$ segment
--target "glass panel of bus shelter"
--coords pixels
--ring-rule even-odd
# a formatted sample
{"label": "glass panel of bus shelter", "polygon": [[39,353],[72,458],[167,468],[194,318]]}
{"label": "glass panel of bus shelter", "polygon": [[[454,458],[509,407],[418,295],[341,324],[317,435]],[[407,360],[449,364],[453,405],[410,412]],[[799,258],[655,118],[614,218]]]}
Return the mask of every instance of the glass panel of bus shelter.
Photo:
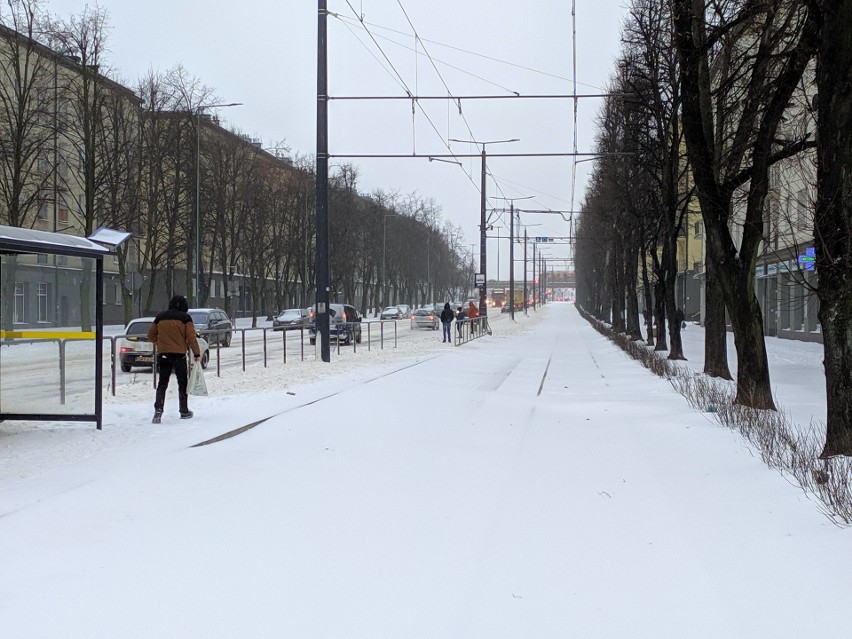
{"label": "glass panel of bus shelter", "polygon": [[95,411],[96,367],[95,311],[96,259],[30,253],[0,254],[0,282],[2,297],[0,304],[0,412],[38,416],[44,414],[75,414],[92,415]]}

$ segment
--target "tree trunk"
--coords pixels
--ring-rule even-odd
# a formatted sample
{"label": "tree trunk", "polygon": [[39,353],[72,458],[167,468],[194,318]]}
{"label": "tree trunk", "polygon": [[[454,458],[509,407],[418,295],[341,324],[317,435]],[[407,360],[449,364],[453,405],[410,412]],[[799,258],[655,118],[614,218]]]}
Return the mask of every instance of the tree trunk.
{"label": "tree trunk", "polygon": [[655,290],[654,311],[654,315],[657,333],[655,351],[664,351],[668,349],[666,334],[665,288],[665,283],[658,277],[654,286]]}
{"label": "tree trunk", "polygon": [[89,332],[93,330],[93,312],[95,308],[94,298],[92,294],[92,289],[95,278],[93,271],[93,258],[83,258],[82,263],[81,277],[80,298],[81,330],[85,332]]}
{"label": "tree trunk", "polygon": [[626,289],[625,289],[627,304],[627,331],[632,340],[642,340],[642,335],[640,325],[640,317],[637,293],[638,267],[638,249],[634,243],[631,243],[626,255]]}
{"label": "tree trunk", "polygon": [[644,295],[644,315],[646,323],[647,341],[647,345],[653,346],[655,342],[653,332],[653,297],[651,287],[648,276],[647,258],[643,255],[642,266],[643,293]]}
{"label": "tree trunk", "polygon": [[2,330],[9,331],[14,330],[15,286],[17,270],[17,254],[1,255],[0,260],[2,260],[2,267],[0,267],[0,275],[2,275],[0,282],[0,316],[2,318]]}
{"label": "tree trunk", "polygon": [[740,281],[738,288],[743,292],[739,302],[728,309],[734,331],[738,366],[736,403],[759,409],[776,410],[771,391],[768,361],[763,334],[762,313],[752,287]]}
{"label": "tree trunk", "polygon": [[705,266],[705,356],[704,373],[708,376],[731,380],[733,379],[727,362],[727,335],[724,296],[713,266],[708,259]]}
{"label": "tree trunk", "polygon": [[852,101],[849,91],[852,80],[852,0],[824,0],[817,76],[818,100],[818,190],[815,236],[820,305],[819,316],[823,334],[827,408],[825,445],[821,456],[845,455],[852,456],[852,250],[849,240],[852,229]]}

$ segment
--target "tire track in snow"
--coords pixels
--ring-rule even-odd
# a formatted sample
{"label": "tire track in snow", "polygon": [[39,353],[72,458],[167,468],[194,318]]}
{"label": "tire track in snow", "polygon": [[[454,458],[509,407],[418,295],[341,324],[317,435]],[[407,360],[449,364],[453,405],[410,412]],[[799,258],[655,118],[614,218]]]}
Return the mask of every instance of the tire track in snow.
{"label": "tire track in snow", "polygon": [[[285,410],[242,426],[212,438],[190,446],[190,448],[202,447],[220,442],[242,434],[274,418],[308,406],[312,405],[339,395],[354,388],[350,386],[345,388],[315,399],[300,405],[291,407]],[[365,385],[371,383],[388,376],[424,363],[441,355],[442,354],[438,354],[431,357],[428,357],[408,365],[397,368],[362,382],[361,385]]]}

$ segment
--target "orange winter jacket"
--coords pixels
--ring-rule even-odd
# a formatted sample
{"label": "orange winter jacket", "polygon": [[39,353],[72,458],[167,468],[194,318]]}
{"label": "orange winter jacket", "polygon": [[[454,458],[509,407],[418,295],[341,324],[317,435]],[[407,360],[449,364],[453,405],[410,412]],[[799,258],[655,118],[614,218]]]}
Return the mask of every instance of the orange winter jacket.
{"label": "orange winter jacket", "polygon": [[155,344],[158,353],[179,354],[184,354],[187,350],[191,350],[196,358],[200,356],[200,350],[196,335],[196,331],[190,315],[185,312],[171,308],[157,315],[147,334],[148,339]]}
{"label": "orange winter jacket", "polygon": [[467,316],[472,319],[479,317],[479,313],[478,309],[473,303],[469,303],[469,306]]}

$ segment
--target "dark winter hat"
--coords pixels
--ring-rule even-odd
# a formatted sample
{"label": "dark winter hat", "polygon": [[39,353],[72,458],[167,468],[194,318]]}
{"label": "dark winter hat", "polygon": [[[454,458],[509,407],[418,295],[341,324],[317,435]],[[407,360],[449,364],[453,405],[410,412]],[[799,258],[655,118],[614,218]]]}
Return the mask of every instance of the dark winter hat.
{"label": "dark winter hat", "polygon": [[169,304],[169,308],[184,312],[188,311],[188,303],[186,298],[182,295],[175,295],[171,300]]}
{"label": "dark winter hat", "polygon": [[448,301],[446,304],[445,302],[444,308],[445,310],[449,310],[450,309],[450,305]]}

